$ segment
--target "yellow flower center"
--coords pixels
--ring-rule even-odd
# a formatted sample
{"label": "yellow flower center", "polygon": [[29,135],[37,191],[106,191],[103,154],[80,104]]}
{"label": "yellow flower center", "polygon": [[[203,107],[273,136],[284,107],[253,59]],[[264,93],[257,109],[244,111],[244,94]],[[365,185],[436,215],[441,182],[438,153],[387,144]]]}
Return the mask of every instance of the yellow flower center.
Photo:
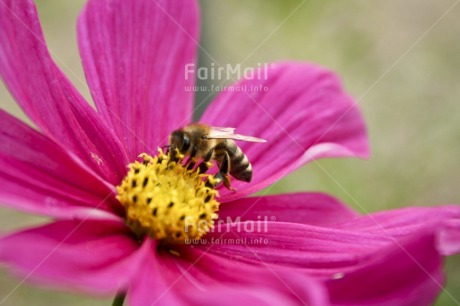
{"label": "yellow flower center", "polygon": [[166,154],[159,148],[159,154],[153,157],[144,153],[140,155],[144,162],[136,161],[128,165],[129,171],[119,186],[116,187],[118,193],[117,198],[126,210],[126,223],[139,237],[146,234],[155,239],[163,239],[175,241],[183,241],[187,239],[199,239],[213,227],[213,223],[217,216],[219,204],[215,199],[218,195],[218,191],[214,189],[217,180],[212,176],[207,174],[200,174],[198,169],[190,170],[182,163],[184,156],[176,152],[172,154]]}

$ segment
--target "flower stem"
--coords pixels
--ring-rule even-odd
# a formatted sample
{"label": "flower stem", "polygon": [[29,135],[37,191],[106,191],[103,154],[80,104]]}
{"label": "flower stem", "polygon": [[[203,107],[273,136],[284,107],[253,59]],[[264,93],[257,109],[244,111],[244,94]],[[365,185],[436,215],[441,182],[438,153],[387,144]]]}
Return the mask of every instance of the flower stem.
{"label": "flower stem", "polygon": [[125,299],[126,293],[124,292],[119,292],[121,293],[117,293],[117,295],[116,295],[112,304],[112,306],[123,306],[124,301]]}

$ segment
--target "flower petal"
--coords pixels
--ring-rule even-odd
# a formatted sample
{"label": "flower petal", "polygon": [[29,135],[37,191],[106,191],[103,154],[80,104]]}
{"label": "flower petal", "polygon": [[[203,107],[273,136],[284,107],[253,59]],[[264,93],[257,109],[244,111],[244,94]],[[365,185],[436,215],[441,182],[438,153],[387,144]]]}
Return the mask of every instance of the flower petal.
{"label": "flower petal", "polygon": [[100,293],[114,293],[121,289],[125,290],[130,282],[134,272],[138,270],[139,257],[136,251],[138,247],[137,242],[129,237],[129,230],[122,223],[88,221],[60,221],[47,225],[13,234],[0,239],[0,260],[5,263],[14,267],[14,271],[28,279],[44,284],[69,289],[76,289]]}
{"label": "flower petal", "polygon": [[114,196],[115,192],[113,187],[108,184],[96,174],[87,167],[76,157],[68,153],[53,141],[27,126],[0,109],[0,141],[2,145],[0,149],[0,183],[3,187],[0,191],[0,202],[11,206],[15,208],[50,216],[64,218],[73,218],[77,215],[84,216],[82,208],[95,208],[112,212],[119,212],[120,207]]}
{"label": "flower petal", "polygon": [[156,1],[146,0],[126,1],[90,0],[81,15],[78,24],[79,44],[86,76],[97,108],[124,142],[130,159],[134,159],[141,152],[156,152],[156,147],[167,144],[169,134],[172,130],[190,122],[193,102],[192,92],[186,90],[186,86],[194,84],[194,75],[185,74],[185,65],[194,63],[195,59],[198,32],[197,5],[195,1]]}
{"label": "flower petal", "polygon": [[194,263],[194,267],[190,267],[189,274],[197,280],[201,278],[201,288],[206,288],[205,292],[192,291],[187,294],[187,298],[192,300],[198,305],[213,305],[213,301],[221,297],[224,305],[233,305],[246,302],[254,305],[329,305],[328,298],[324,289],[320,283],[304,274],[300,273],[294,269],[288,269],[266,265],[257,266],[240,263],[197,250],[192,254],[188,254],[187,260]]}
{"label": "flower petal", "polygon": [[239,191],[235,192],[223,190],[221,196],[223,201],[229,201],[260,190],[302,165],[314,159],[325,157],[353,156],[368,157],[368,144],[365,126],[357,105],[342,89],[340,82],[335,74],[313,64],[295,63],[276,63],[256,70],[254,79],[244,79],[224,90],[205,112],[200,121],[214,126],[235,127],[238,134],[255,136],[267,140],[267,143],[257,143],[239,142],[238,144],[251,161],[253,168],[253,179],[250,184],[236,181],[232,185]]}
{"label": "flower petal", "polygon": [[86,163],[110,182],[115,184],[120,181],[126,172],[127,160],[122,147],[115,135],[104,123],[98,115],[82,97],[63,74],[52,60],[46,46],[34,4],[29,0],[7,0],[0,3],[0,73],[6,85],[16,100],[27,114],[40,129],[48,136],[72,150]]}
{"label": "flower petal", "polygon": [[218,300],[220,305],[234,305],[240,303],[250,303],[250,305],[297,305],[301,304],[316,305],[326,305],[327,297],[321,284],[313,279],[295,272],[295,270],[253,266],[228,260],[185,246],[176,246],[175,256],[165,251],[152,250],[150,257],[146,259],[140,272],[142,277],[137,280],[129,292],[131,305],[151,305],[155,304],[168,305],[214,305]]}
{"label": "flower petal", "polygon": [[273,221],[298,223],[321,226],[327,226],[355,218],[358,214],[336,199],[328,195],[321,193],[294,193],[292,194],[273,195],[267,196],[242,198],[234,201],[221,204],[219,211],[219,219],[229,223],[237,221],[242,222],[248,220]]}
{"label": "flower petal", "polygon": [[[344,305],[427,305],[431,303],[443,287],[442,254],[451,254],[460,252],[460,206],[442,206],[430,208],[407,208],[358,217],[336,224],[330,224],[326,227],[295,223],[277,222],[237,222],[217,226],[215,232],[206,236],[206,241],[202,241],[195,246],[224,257],[245,262],[270,264],[293,267],[324,280],[329,289],[333,304]],[[354,290],[358,285],[361,290]]]}
{"label": "flower petal", "polygon": [[155,305],[160,299],[163,305],[185,305],[169,288],[170,284],[163,281],[163,273],[169,273],[158,261],[155,242],[147,238],[144,242],[140,251],[143,257],[142,264],[137,271],[135,280],[132,283],[128,291],[129,305],[137,306],[138,305]]}
{"label": "flower petal", "polygon": [[446,256],[455,254],[460,252],[460,220],[450,220],[446,221],[446,228],[440,234],[438,238],[438,248],[442,254]]}
{"label": "flower petal", "polygon": [[[395,244],[401,240],[422,234],[429,230],[439,238],[451,223],[460,219],[460,206],[441,206],[430,208],[407,208],[357,217],[348,221],[337,224],[331,224],[326,227],[295,223],[283,222],[248,221],[216,224],[214,231],[206,236],[208,244],[211,239],[238,238],[244,241],[268,240],[267,244],[255,244],[250,247],[257,250],[258,257],[267,262],[307,268],[328,275],[338,268],[342,270],[353,269],[355,264],[362,263],[365,258],[370,258],[383,247]],[[247,249],[245,245],[221,243],[213,246],[211,251],[221,254],[238,254],[237,258],[243,258],[247,260],[255,260],[254,254]],[[436,246],[438,250],[450,249],[451,253],[460,251],[455,244],[444,245],[443,243],[452,243],[452,239],[436,239]],[[451,226],[449,232],[454,230]],[[457,233],[460,228],[456,228]]]}
{"label": "flower petal", "polygon": [[386,248],[382,248],[380,252],[375,254],[372,259],[354,270],[344,274],[338,273],[333,278],[326,281],[330,296],[333,305],[369,305],[376,306],[381,305],[412,306],[433,305],[438,294],[442,291],[444,283],[443,264],[442,257],[434,246],[435,242],[433,233],[421,233],[401,242],[397,245],[393,245]]}

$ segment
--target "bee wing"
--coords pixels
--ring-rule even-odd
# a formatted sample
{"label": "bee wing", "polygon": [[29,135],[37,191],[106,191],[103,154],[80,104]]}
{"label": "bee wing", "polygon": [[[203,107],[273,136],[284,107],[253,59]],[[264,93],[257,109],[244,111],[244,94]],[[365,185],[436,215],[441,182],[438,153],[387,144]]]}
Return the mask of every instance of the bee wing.
{"label": "bee wing", "polygon": [[266,142],[266,140],[250,136],[247,136],[233,133],[235,130],[235,128],[212,127],[210,132],[202,137],[205,139],[231,139],[250,142]]}
{"label": "bee wing", "polygon": [[232,134],[236,129],[237,128],[223,127],[211,127],[211,131],[226,133],[228,133]]}

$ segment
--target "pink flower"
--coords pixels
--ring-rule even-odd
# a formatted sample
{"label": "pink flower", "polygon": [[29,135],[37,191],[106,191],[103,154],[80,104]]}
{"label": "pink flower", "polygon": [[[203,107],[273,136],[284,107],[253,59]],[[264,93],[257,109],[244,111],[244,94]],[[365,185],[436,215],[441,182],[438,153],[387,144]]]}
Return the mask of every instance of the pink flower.
{"label": "pink flower", "polygon": [[[198,30],[197,7],[194,1],[119,1],[90,0],[78,21],[79,44],[86,76],[97,111],[90,107],[52,60],[46,47],[34,5],[28,0],[3,0],[0,6],[0,73],[10,92],[40,131],[36,131],[5,112],[0,111],[0,202],[25,211],[52,217],[54,221],[46,225],[3,236],[0,240],[0,259],[20,275],[42,284],[106,294],[127,291],[130,305],[205,305],[216,304],[331,305],[428,305],[443,288],[442,259],[460,250],[460,210],[458,206],[403,209],[361,216],[329,196],[317,193],[305,193],[243,198],[267,186],[298,167],[316,158],[347,156],[367,157],[368,147],[364,123],[358,110],[333,73],[312,64],[286,62],[264,68],[268,79],[246,79],[233,86],[266,86],[268,91],[223,91],[199,120],[214,126],[236,127],[240,133],[268,139],[266,145],[242,143],[241,147],[253,164],[254,174],[252,183],[233,181],[237,192],[220,189],[218,231],[210,232],[199,243],[189,244],[158,241],[145,236],[137,237],[125,223],[125,211],[116,198],[116,187],[126,174],[126,166],[144,152],[155,154],[157,147],[165,144],[171,131],[192,121],[192,92],[185,89],[194,82],[184,77],[184,67],[195,60]],[[277,219],[261,220],[260,216],[269,216]],[[261,227],[255,232],[244,226]]]}

